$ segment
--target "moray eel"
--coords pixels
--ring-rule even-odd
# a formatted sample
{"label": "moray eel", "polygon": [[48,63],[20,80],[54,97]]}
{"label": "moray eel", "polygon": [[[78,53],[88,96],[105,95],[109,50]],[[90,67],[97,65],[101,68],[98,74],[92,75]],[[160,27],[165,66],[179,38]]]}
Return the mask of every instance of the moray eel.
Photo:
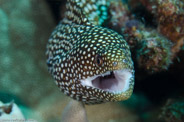
{"label": "moray eel", "polygon": [[60,21],[60,22],[51,35],[47,45],[47,49],[46,53],[47,57],[47,63],[49,71],[52,75],[55,80],[57,85],[62,92],[67,95],[76,100],[81,101],[86,104],[94,104],[106,102],[111,101],[119,101],[128,99],[131,95],[133,91],[134,83],[134,68],[129,47],[127,43],[123,37],[114,31],[100,26],[106,19],[108,5],[107,1],[103,0],[68,0],[66,6],[66,10],[64,19]]}

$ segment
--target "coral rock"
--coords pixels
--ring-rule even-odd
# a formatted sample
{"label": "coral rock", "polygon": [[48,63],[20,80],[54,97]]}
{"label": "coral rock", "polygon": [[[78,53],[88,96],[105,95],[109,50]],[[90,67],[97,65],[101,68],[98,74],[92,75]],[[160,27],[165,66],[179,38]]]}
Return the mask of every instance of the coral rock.
{"label": "coral rock", "polygon": [[13,102],[6,104],[5,104],[0,101],[0,121],[18,121],[16,120],[20,121],[24,121],[25,119],[21,111],[18,106],[14,103]]}
{"label": "coral rock", "polygon": [[183,122],[184,120],[184,99],[168,99],[166,103],[162,109],[162,113],[160,114],[160,118],[164,120],[166,121],[164,122]]}

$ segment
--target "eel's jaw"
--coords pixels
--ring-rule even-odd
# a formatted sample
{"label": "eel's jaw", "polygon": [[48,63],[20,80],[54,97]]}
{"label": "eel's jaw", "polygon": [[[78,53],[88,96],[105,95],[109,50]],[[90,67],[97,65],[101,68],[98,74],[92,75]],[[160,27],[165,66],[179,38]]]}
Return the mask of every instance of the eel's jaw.
{"label": "eel's jaw", "polygon": [[130,70],[126,69],[122,69],[122,70],[109,71],[103,74],[98,75],[81,80],[82,85],[100,89],[108,92],[118,94],[124,92],[129,89],[129,85],[131,80],[131,77],[133,77],[132,71],[131,73]]}

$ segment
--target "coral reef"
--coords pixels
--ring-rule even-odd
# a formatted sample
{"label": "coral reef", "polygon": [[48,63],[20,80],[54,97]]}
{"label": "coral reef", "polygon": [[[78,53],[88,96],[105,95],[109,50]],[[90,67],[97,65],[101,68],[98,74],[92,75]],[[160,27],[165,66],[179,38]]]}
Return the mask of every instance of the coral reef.
{"label": "coral reef", "polygon": [[[183,44],[182,38],[183,40],[183,0],[178,1],[164,0],[159,2],[158,0],[130,0],[126,3],[116,0],[118,1],[111,1],[108,19],[103,25],[114,30],[123,35],[131,47],[132,55],[136,66],[135,75],[135,88],[133,96],[127,102],[113,103],[109,103],[91,106],[85,106],[89,122],[99,121],[104,122],[110,121],[117,122],[138,122],[142,121],[151,122],[161,122],[166,121],[170,122],[175,121],[183,122],[183,96],[179,95],[184,93],[184,62],[184,48],[180,49]],[[0,75],[0,99],[3,103],[0,104],[0,118],[7,114],[2,114],[8,104],[3,104],[14,100],[20,110],[23,114],[25,119],[32,119],[41,122],[57,122],[61,121],[61,113],[65,112],[65,107],[70,101],[70,99],[59,92],[47,70],[45,52],[45,46],[52,30],[59,21],[64,10],[59,6],[65,6],[65,1],[61,0],[46,0],[53,10],[52,12],[44,0],[0,0]],[[162,106],[167,99],[169,99],[166,104]],[[154,74],[148,74],[148,72],[154,72]],[[182,98],[175,99],[179,96]],[[172,9],[168,8],[170,5]]]}
{"label": "coral reef", "polygon": [[147,10],[149,14],[153,16],[157,24],[157,28],[158,32],[162,34],[167,38],[173,42],[173,45],[171,51],[173,54],[172,53],[172,58],[176,57],[177,54],[175,53],[178,53],[184,44],[184,28],[183,30],[184,22],[184,1],[180,0],[179,1],[175,0],[154,0],[156,1],[148,0],[130,0],[130,2],[129,2],[132,9],[134,9],[137,7],[143,7]]}
{"label": "coral reef", "polygon": [[121,0],[110,0],[109,11],[108,9],[109,13],[108,11],[109,15],[109,19],[105,26],[107,26],[107,27],[112,29],[121,34],[122,34],[121,29],[126,26],[126,22],[130,20],[131,16],[130,15],[130,10],[129,12],[128,7],[125,3],[124,5]]}
{"label": "coral reef", "polygon": [[20,121],[24,121],[25,119],[21,111],[17,105],[13,102],[7,103],[5,104],[0,101],[0,121],[17,121],[15,120]]}
{"label": "coral reef", "polygon": [[171,49],[172,43],[157,32],[156,30],[152,29],[145,28],[144,26],[139,26],[138,28],[134,27],[130,28],[126,28],[122,31],[126,36],[125,37],[131,46],[132,48],[133,55],[135,55],[135,56],[134,60],[137,61],[138,67],[141,68],[142,68],[149,72],[160,72],[160,71],[168,69],[168,68],[172,62],[171,57],[172,54]]}
{"label": "coral reef", "polygon": [[124,36],[131,48],[131,50],[133,54],[134,59],[137,63],[139,68],[142,68],[149,72],[157,72],[168,69],[169,66],[172,62],[171,56],[173,55],[171,45],[172,47],[172,42],[166,38],[161,35],[155,28],[148,27],[139,21],[136,17],[132,15],[130,9],[129,11],[128,6],[127,4],[123,4],[120,0],[115,0],[117,1],[111,1],[110,8],[109,6],[110,19],[107,25],[107,27],[108,27],[115,30]]}
{"label": "coral reef", "polygon": [[164,122],[183,122],[184,120],[184,99],[182,98],[180,99],[168,99],[166,103],[162,109],[162,111],[160,117],[162,119],[166,121]]}
{"label": "coral reef", "polygon": [[153,30],[149,31],[148,30],[144,30],[139,33],[142,37],[143,35],[142,39],[137,39],[139,40],[137,46],[138,46],[137,51],[137,57],[138,65],[139,67],[143,67],[147,70],[151,72],[157,72],[159,71],[168,69],[168,68],[171,63],[171,58],[170,58],[172,53],[171,52],[171,43],[165,38]]}

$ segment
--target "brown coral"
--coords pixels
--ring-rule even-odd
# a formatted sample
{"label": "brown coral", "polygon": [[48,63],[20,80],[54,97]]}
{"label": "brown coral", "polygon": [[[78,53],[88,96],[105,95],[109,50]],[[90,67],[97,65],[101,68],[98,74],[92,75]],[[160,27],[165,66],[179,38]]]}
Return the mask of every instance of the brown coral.
{"label": "brown coral", "polygon": [[140,3],[152,14],[153,14],[157,21],[158,25],[157,30],[167,38],[173,42],[173,46],[171,52],[172,50],[173,56],[172,55],[173,59],[175,57],[177,52],[179,52],[181,48],[184,44],[184,23],[184,1],[172,0],[154,0],[156,1],[148,0],[140,0],[139,2],[135,2],[136,1],[132,0],[133,2],[130,2],[130,3],[138,6],[138,3]]}
{"label": "brown coral", "polygon": [[149,28],[147,27],[133,16],[127,6],[127,4],[123,4],[121,1],[117,0],[115,1],[111,1],[110,8],[109,7],[110,19],[108,25],[109,28],[113,29],[124,36],[124,37],[130,46],[133,55],[134,61],[136,61],[138,65],[138,67],[145,69],[147,71],[152,72],[156,72],[164,70],[168,68],[172,61],[171,60],[171,42],[160,34],[156,30],[155,28]]}

